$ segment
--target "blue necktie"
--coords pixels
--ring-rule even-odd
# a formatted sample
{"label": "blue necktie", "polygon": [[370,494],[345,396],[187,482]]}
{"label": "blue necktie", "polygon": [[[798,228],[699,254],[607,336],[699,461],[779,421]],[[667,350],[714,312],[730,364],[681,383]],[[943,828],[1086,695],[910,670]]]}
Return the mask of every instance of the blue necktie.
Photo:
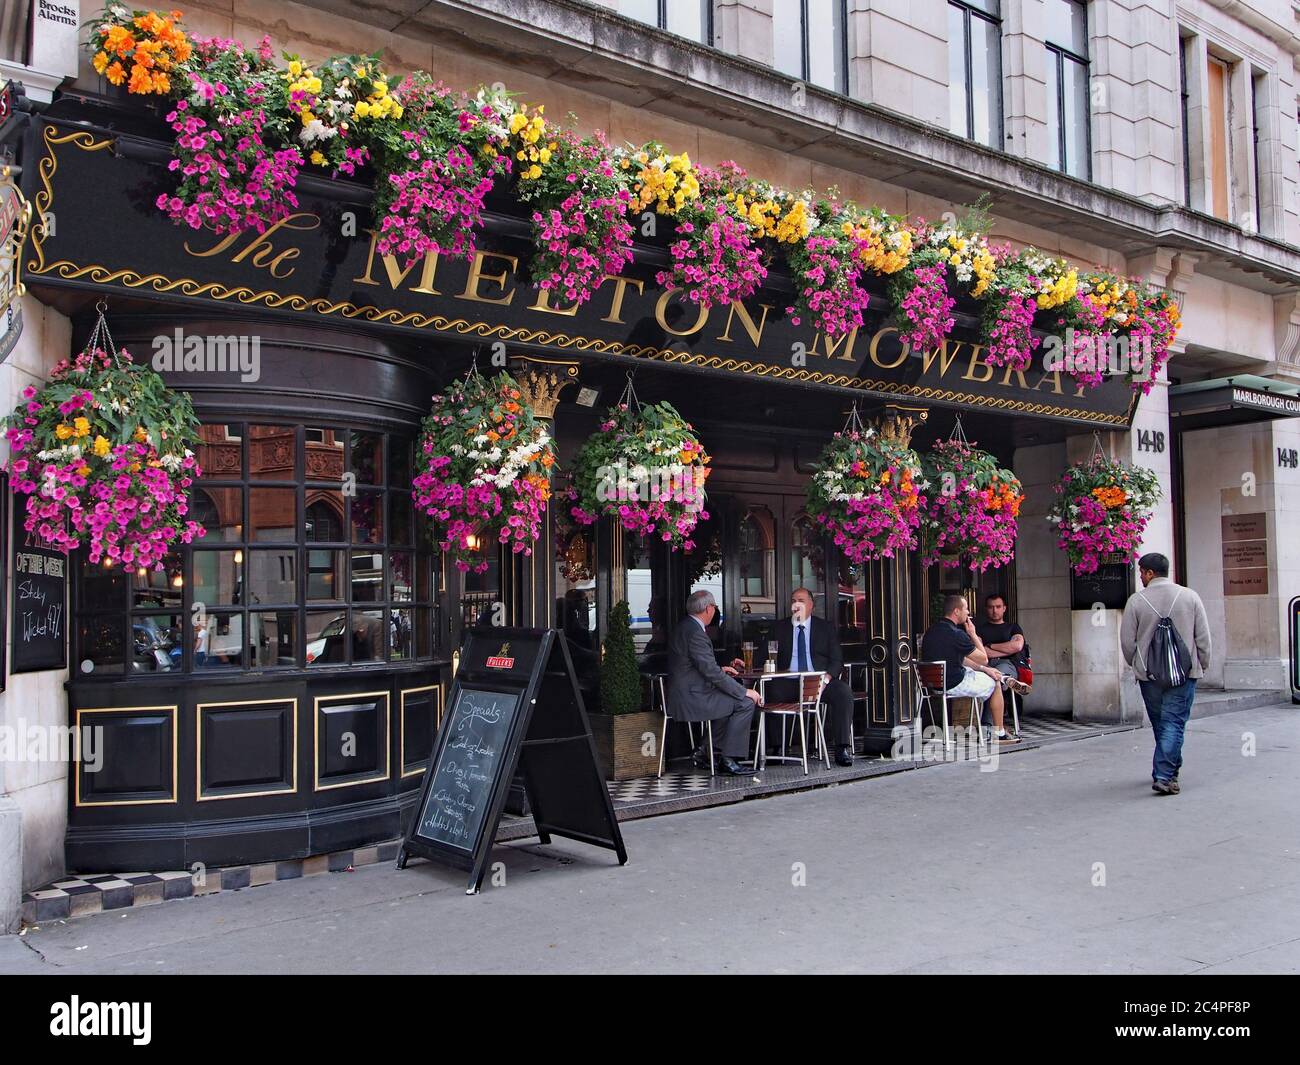
{"label": "blue necktie", "polygon": [[810,672],[808,661],[807,647],[804,624],[797,627],[797,648],[796,653],[799,672]]}

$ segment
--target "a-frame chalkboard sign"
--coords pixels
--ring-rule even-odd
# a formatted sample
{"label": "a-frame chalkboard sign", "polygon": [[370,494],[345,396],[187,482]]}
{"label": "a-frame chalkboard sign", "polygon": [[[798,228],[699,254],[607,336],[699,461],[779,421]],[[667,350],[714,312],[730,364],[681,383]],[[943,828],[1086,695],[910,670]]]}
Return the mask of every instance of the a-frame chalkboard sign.
{"label": "a-frame chalkboard sign", "polygon": [[553,834],[615,850],[621,866],[628,861],[621,834],[596,758],[588,721],[566,644],[556,630],[480,626],[468,632],[452,690],[415,811],[396,863],[404,869],[410,856],[420,856],[470,871],[468,894],[478,893],[486,870],[498,824],[516,771],[522,774],[539,839],[545,845]]}

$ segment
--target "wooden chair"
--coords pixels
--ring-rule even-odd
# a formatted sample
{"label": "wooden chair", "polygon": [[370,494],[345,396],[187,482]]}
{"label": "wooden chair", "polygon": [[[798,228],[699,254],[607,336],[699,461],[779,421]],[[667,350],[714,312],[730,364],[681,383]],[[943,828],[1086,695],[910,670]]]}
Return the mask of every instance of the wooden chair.
{"label": "wooden chair", "polygon": [[[652,678],[659,695],[659,701],[664,717],[661,733],[659,767],[657,777],[662,778],[666,754],[666,736],[668,724],[671,716],[666,695],[666,675],[660,674]],[[715,775],[712,724],[711,720],[704,720],[703,724],[702,737],[707,740],[709,755],[709,772],[711,777]],[[691,720],[683,720],[687,724],[692,750],[695,746],[693,724]]]}
{"label": "wooden chair", "polygon": [[[797,762],[802,764],[804,775],[808,773],[807,755],[808,751],[807,719],[810,715],[814,725],[822,758],[829,771],[830,765],[821,716],[821,698],[826,682],[825,674],[819,671],[766,674],[759,679],[759,688],[762,698],[759,708],[758,733],[755,757],[755,769],[761,771],[769,757],[766,752],[765,718],[768,713],[782,718],[782,754],[769,756],[771,760],[781,762]],[[799,698],[791,702],[767,703],[766,688],[769,681],[778,680],[796,680],[798,684]],[[786,756],[784,743],[785,721],[793,717],[798,723],[801,746],[801,757]]]}
{"label": "wooden chair", "polygon": [[[940,700],[944,733],[945,755],[952,745],[948,713],[949,687],[945,661],[923,662],[914,659],[912,664],[916,681],[917,701],[916,713],[919,721],[924,707],[934,719],[934,699]],[[955,696],[954,698],[968,698],[971,705],[971,713],[968,728],[976,731],[978,749],[982,750],[984,745],[983,728],[980,721],[984,700],[971,696]]]}

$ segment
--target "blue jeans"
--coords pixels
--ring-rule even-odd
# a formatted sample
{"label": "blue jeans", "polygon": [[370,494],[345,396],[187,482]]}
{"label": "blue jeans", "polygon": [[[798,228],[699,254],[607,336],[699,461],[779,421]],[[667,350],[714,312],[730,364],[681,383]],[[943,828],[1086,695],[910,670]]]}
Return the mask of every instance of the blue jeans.
{"label": "blue jeans", "polygon": [[1186,724],[1190,716],[1196,685],[1196,679],[1189,679],[1183,684],[1166,690],[1152,681],[1138,681],[1154,734],[1155,746],[1153,757],[1153,781],[1169,781],[1177,778],[1182,762],[1182,749]]}

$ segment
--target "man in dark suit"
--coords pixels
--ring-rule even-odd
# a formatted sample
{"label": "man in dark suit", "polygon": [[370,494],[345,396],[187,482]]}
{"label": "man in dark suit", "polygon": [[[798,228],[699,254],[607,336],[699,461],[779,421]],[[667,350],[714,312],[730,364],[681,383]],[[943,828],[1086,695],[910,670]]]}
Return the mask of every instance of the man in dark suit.
{"label": "man in dark suit", "polygon": [[[675,720],[713,721],[713,741],[717,754],[716,764],[722,772],[733,775],[744,775],[750,772],[739,765],[736,759],[747,756],[751,721],[760,695],[735,679],[736,668],[718,666],[713,646],[705,631],[716,615],[716,604],[711,593],[701,590],[691,593],[686,602],[687,616],[673,629],[668,648],[668,697],[670,714]],[[697,768],[708,768],[708,751],[702,747],[694,755]]]}
{"label": "man in dark suit", "polygon": [[[831,622],[815,617],[813,596],[807,588],[799,588],[791,595],[791,621],[778,623],[776,633],[778,646],[776,669],[781,672],[822,672],[830,678],[821,696],[826,709],[826,742],[833,752],[836,764],[850,767],[854,761],[851,740],[853,697],[851,689],[839,676],[843,666],[843,656],[835,626]],[[769,684],[767,693],[772,702],[786,698],[781,680]],[[798,697],[793,681],[789,681],[788,698],[792,701]]]}

